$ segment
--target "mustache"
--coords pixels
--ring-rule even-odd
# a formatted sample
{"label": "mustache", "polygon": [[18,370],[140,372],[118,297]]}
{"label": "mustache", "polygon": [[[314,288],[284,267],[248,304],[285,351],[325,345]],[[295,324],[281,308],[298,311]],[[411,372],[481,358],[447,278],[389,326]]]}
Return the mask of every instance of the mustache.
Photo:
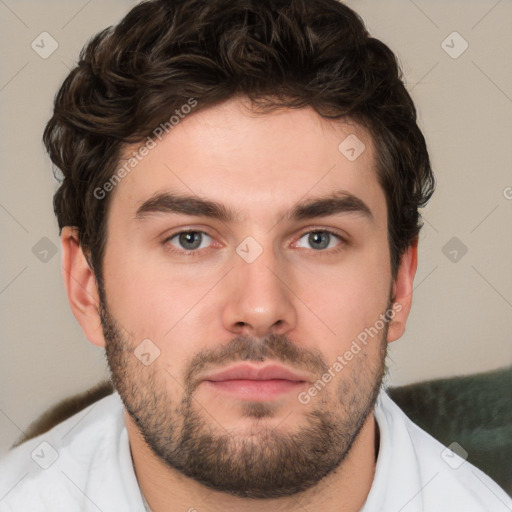
{"label": "mustache", "polygon": [[295,368],[305,370],[319,376],[328,371],[328,366],[324,361],[320,351],[312,349],[306,349],[295,344],[285,335],[271,334],[263,338],[256,338],[245,335],[240,335],[231,340],[228,344],[219,347],[205,349],[199,352],[188,362],[184,380],[185,387],[190,391],[194,389],[200,380],[197,376],[208,369],[225,366],[229,363],[243,361],[263,362],[267,360],[283,363]]}
{"label": "mustache", "polygon": [[[205,348],[194,355],[185,365],[186,370],[184,376],[183,383],[185,389],[189,395],[200,382],[200,374],[213,368],[217,369],[230,363],[244,361],[262,362],[267,361],[284,364],[299,370],[304,370],[314,375],[320,376],[328,371],[329,367],[324,361],[322,354],[319,350],[313,348],[309,349],[299,346],[293,342],[285,335],[271,333],[267,336],[260,338],[243,335],[236,336],[226,344]],[[129,332],[124,329],[109,312],[109,311],[101,299],[98,310],[106,342],[106,354],[109,362],[115,359],[116,355],[127,351],[134,352],[128,341]],[[127,331],[125,336],[121,330]]]}

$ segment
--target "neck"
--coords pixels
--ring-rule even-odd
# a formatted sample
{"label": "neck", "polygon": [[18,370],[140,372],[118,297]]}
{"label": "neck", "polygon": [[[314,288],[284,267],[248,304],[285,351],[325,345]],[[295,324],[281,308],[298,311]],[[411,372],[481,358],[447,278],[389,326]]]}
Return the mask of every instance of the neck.
{"label": "neck", "polygon": [[204,509],[213,512],[237,512],[241,510],[249,512],[287,512],[307,510],[311,512],[356,512],[362,508],[370,490],[374,476],[378,445],[378,431],[373,412],[368,417],[347,456],[339,467],[320,481],[317,485],[301,493],[288,497],[262,500],[237,497],[221,492],[214,491],[170,468],[154,454],[143,438],[130,416],[125,411],[125,422],[128,432],[134,468],[141,490],[152,512],[172,512],[180,510],[187,510],[191,512]]}

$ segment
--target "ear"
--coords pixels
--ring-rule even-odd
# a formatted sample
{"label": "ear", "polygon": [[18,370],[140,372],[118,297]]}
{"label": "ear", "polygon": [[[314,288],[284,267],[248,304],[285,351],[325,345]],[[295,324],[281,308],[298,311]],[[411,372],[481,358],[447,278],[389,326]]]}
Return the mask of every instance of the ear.
{"label": "ear", "polygon": [[99,298],[96,278],[84,254],[78,238],[78,230],[74,227],[63,227],[61,235],[62,257],[62,274],[70,306],[75,317],[78,321],[85,335],[90,342],[104,348],[105,344],[99,313]]}
{"label": "ear", "polygon": [[391,342],[400,338],[405,331],[406,323],[412,305],[413,283],[417,267],[417,255],[418,237],[416,237],[411,245],[402,255],[396,278],[393,284],[393,303],[392,308],[395,313],[394,317],[390,320],[387,341]]}

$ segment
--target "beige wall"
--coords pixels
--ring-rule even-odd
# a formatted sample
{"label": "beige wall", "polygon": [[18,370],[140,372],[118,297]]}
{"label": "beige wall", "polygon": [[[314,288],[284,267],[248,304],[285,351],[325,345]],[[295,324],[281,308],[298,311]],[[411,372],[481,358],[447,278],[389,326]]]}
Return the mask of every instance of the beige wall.
{"label": "beige wall", "polygon": [[[489,0],[428,1],[352,0],[347,3],[361,14],[373,35],[383,40],[398,54],[426,136],[439,189],[424,212],[425,226],[421,239],[413,309],[405,336],[390,347],[390,383],[401,384],[430,378],[477,372],[508,365],[512,362],[511,336],[512,328],[512,100],[512,2]],[[51,200],[56,184],[41,143],[43,127],[50,115],[53,97],[86,40],[94,33],[119,19],[134,2],[122,1],[39,1],[7,0],[0,4],[1,61],[0,70],[0,103],[2,110],[0,216],[3,249],[0,279],[1,332],[0,381],[0,455],[36,415],[61,398],[88,388],[107,373],[103,352],[87,342],[70,311],[61,281],[59,254],[52,255],[52,248],[60,245]],[[457,58],[452,58],[440,44],[456,30],[470,46]],[[41,44],[36,37],[45,30],[59,43],[56,51],[44,60],[30,46],[35,38],[41,52],[51,50],[50,39]],[[442,250],[453,236],[467,247],[467,253],[457,262],[449,261],[456,246]],[[462,49],[463,40],[449,37],[447,50],[454,55]]]}

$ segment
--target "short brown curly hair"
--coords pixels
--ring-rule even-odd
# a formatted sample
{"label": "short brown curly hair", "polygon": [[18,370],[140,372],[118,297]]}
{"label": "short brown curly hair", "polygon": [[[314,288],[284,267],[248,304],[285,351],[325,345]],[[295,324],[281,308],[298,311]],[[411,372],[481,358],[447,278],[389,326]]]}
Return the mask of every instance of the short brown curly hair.
{"label": "short brown curly hair", "polygon": [[100,32],[82,50],[78,64],[66,78],[55,99],[53,115],[46,127],[43,140],[53,162],[65,177],[54,197],[54,209],[61,231],[64,226],[77,226],[81,244],[101,285],[102,281],[102,262],[106,240],[106,224],[110,195],[99,201],[93,192],[114,174],[123,145],[140,142],[192,97],[197,101],[196,111],[238,96],[249,98],[263,113],[279,107],[298,108],[310,106],[321,116],[331,120],[349,118],[369,129],[375,143],[377,176],[386,197],[388,213],[388,235],[392,274],[395,278],[402,253],[416,240],[422,225],[418,209],[427,203],[434,191],[435,183],[424,138],[416,122],[416,108],[402,81],[402,72],[394,54],[385,44],[369,35],[360,16],[337,0],[150,0],[137,5],[116,25]]}

